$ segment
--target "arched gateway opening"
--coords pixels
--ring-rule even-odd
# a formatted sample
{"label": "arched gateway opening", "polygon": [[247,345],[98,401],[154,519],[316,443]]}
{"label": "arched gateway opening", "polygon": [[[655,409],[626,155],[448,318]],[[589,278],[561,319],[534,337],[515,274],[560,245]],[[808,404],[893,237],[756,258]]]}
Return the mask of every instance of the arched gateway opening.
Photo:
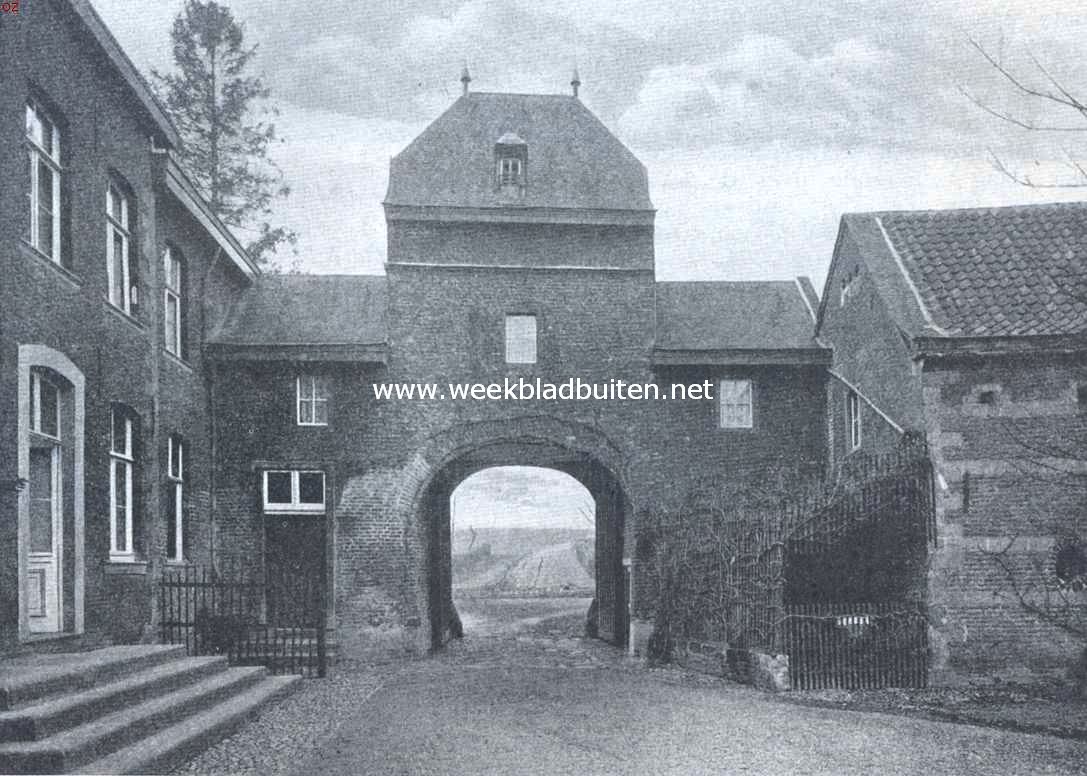
{"label": "arched gateway opening", "polygon": [[425,545],[427,602],[431,649],[437,649],[464,633],[454,599],[452,554],[453,550],[452,497],[458,486],[471,476],[494,467],[529,466],[550,469],[565,473],[582,485],[591,497],[593,513],[593,575],[592,595],[595,600],[587,625],[598,638],[618,646],[626,645],[628,626],[628,583],[623,562],[623,542],[626,516],[631,509],[620,481],[612,471],[592,455],[538,438],[488,443],[457,454],[437,471],[426,488],[419,515]]}
{"label": "arched gateway opening", "polygon": [[490,467],[465,478],[451,496],[452,566],[453,601],[466,638],[478,644],[486,641],[535,633],[577,638],[589,633],[587,619],[595,593],[595,501],[587,489],[570,475],[547,467]]}

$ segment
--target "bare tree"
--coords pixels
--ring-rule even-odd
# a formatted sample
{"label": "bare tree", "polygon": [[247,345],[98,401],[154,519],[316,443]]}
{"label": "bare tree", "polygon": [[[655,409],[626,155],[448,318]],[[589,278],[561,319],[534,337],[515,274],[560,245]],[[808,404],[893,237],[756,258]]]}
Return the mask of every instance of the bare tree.
{"label": "bare tree", "polygon": [[[995,71],[1012,92],[1022,98],[1029,104],[1051,109],[1065,118],[1052,121],[1038,121],[1023,113],[999,108],[977,96],[965,86],[959,86],[960,92],[976,106],[986,113],[1023,131],[1059,136],[1074,136],[1087,132],[1087,104],[1032,53],[1028,53],[1033,72],[1028,74],[1016,72],[1007,65],[1001,56],[992,52],[975,39],[969,37],[968,42]],[[990,148],[989,152],[994,167],[1002,174],[1019,185],[1037,189],[1087,188],[1087,165],[1079,160],[1077,153],[1069,149],[1064,150],[1067,177],[1053,180],[1040,180],[1028,173],[1014,169],[997,153]]]}

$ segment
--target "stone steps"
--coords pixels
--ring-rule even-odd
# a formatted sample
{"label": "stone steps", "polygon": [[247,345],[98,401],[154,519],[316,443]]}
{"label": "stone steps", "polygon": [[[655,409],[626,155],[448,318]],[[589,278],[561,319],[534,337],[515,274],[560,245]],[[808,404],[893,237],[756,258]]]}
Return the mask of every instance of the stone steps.
{"label": "stone steps", "polygon": [[48,660],[21,676],[6,669],[7,681],[0,675],[0,688],[11,708],[0,713],[0,773],[143,772],[173,765],[225,735],[258,711],[263,704],[294,687],[301,677],[271,677],[263,666],[229,667],[224,657],[187,658],[181,648],[143,647],[100,654],[86,653],[70,657],[70,661]]}
{"label": "stone steps", "polygon": [[166,692],[211,674],[223,671],[226,667],[226,658],[220,657],[175,659],[81,692],[61,695],[25,708],[0,713],[0,742],[38,740],[149,697]]}
{"label": "stone steps", "polygon": [[166,645],[129,645],[109,647],[80,653],[58,653],[24,656],[5,661],[0,676],[0,710],[10,710],[31,702],[38,702],[49,696],[89,687],[109,678],[173,658],[183,657],[186,653],[184,646]]}
{"label": "stone steps", "polygon": [[285,676],[269,676],[243,693],[229,698],[162,731],[77,769],[75,773],[96,774],[139,774],[168,772],[216,742],[229,735],[258,714],[263,705],[291,691],[302,678],[295,675]]}

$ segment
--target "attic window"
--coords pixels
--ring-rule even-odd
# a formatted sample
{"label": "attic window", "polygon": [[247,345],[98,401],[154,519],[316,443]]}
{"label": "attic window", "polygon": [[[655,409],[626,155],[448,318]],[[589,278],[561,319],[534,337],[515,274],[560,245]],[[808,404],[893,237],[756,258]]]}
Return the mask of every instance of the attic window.
{"label": "attic window", "polygon": [[500,137],[496,143],[494,151],[495,161],[496,188],[501,189],[508,187],[525,187],[527,182],[527,143],[514,132],[507,132]]}
{"label": "attic window", "polygon": [[508,185],[520,185],[522,170],[521,159],[505,157],[499,159],[498,173],[499,177],[499,184],[503,186]]}
{"label": "attic window", "polygon": [[841,279],[841,286],[839,302],[839,307],[844,307],[847,301],[854,291],[854,285],[860,273],[860,266],[855,266],[851,272]]}
{"label": "attic window", "polygon": [[978,393],[977,400],[978,404],[985,405],[996,405],[996,392],[992,390],[985,390]]}

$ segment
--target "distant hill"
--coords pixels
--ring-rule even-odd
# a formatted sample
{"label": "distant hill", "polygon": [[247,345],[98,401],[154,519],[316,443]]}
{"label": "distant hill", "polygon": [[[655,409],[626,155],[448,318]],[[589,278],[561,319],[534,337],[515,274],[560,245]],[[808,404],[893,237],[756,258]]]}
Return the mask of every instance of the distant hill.
{"label": "distant hill", "polygon": [[505,594],[591,592],[594,587],[594,533],[592,529],[489,528],[476,530],[474,537],[471,531],[455,531],[453,538],[453,589]]}
{"label": "distant hill", "polygon": [[[486,544],[490,545],[492,554],[503,556],[515,555],[522,556],[547,546],[575,541],[594,540],[595,532],[592,527],[580,528],[549,528],[503,527],[501,528],[476,528],[474,536],[474,549]],[[452,541],[452,551],[454,556],[468,553],[472,547],[473,534],[470,529],[454,530]]]}

